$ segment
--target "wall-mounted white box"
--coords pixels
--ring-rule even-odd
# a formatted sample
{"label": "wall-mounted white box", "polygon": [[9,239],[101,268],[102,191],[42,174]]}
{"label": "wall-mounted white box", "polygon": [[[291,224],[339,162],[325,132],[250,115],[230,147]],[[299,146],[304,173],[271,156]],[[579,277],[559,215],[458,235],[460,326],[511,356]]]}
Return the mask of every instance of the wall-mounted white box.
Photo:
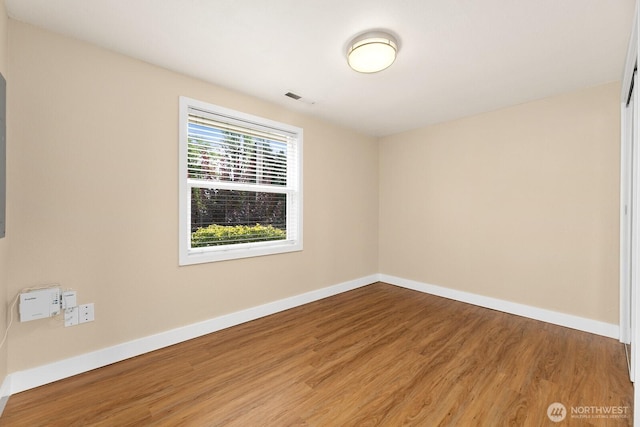
{"label": "wall-mounted white box", "polygon": [[61,303],[62,301],[62,309],[66,309],[74,307],[78,306],[77,305],[77,291],[72,290],[62,291]]}
{"label": "wall-mounted white box", "polygon": [[47,289],[35,290],[20,294],[20,303],[19,307],[20,321],[23,322],[39,319],[51,317],[59,314],[61,309],[61,292],[60,288],[49,288]]}

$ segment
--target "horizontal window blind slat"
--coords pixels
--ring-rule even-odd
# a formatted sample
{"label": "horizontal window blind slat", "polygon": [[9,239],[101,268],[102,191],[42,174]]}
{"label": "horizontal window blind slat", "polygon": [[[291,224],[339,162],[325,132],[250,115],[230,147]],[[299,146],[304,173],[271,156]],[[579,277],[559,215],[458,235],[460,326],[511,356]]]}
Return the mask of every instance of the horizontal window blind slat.
{"label": "horizontal window blind slat", "polygon": [[190,126],[190,136],[192,139],[211,144],[219,144],[236,145],[241,143],[244,141],[251,141],[255,142],[257,148],[262,148],[271,150],[275,152],[286,149],[289,144],[289,141],[280,141],[256,137],[251,135],[244,134],[228,133],[215,128],[207,129],[203,129],[199,127]]}
{"label": "horizontal window blind slat", "polygon": [[246,191],[261,192],[279,194],[291,194],[296,190],[280,186],[275,186],[256,184],[250,184],[239,182],[235,182],[213,181],[207,180],[187,179],[187,185],[191,188],[196,188],[219,189],[223,190]]}
{"label": "horizontal window blind slat", "polygon": [[214,127],[227,130],[231,132],[245,132],[253,134],[259,137],[270,139],[285,141],[290,138],[296,136],[284,130],[278,129],[274,129],[254,123],[245,123],[238,120],[212,113],[193,108],[189,108],[188,122],[209,127]]}
{"label": "horizontal window blind slat", "polygon": [[269,151],[275,153],[282,152],[291,147],[292,144],[257,138],[245,135],[229,134],[218,131],[208,133],[204,133],[193,127],[189,127],[189,136],[191,140],[204,144],[214,146],[240,146],[244,141],[252,142],[257,149]]}
{"label": "horizontal window blind slat", "polygon": [[286,168],[287,164],[287,156],[273,156],[269,154],[246,152],[238,150],[212,150],[205,147],[201,147],[190,145],[187,157],[193,162],[213,162],[231,164],[255,164],[268,165],[271,167]]}

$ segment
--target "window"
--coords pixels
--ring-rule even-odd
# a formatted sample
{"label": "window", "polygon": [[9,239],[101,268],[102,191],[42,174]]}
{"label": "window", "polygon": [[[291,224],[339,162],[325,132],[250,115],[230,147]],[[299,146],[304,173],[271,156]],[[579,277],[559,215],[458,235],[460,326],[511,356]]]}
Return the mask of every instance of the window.
{"label": "window", "polygon": [[183,97],[180,97],[180,213],[180,248],[179,265],[185,265],[288,252],[302,250],[302,129]]}

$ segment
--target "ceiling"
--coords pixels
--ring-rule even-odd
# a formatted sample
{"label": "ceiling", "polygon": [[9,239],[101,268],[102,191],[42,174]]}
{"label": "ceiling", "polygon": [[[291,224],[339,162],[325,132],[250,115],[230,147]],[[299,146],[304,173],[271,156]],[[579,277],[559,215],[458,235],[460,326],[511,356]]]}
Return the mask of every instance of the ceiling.
{"label": "ceiling", "polygon": [[[261,98],[375,136],[383,136],[621,79],[634,8],[634,0],[394,0],[64,0],[5,0],[7,11],[12,18],[93,43],[106,48],[175,71]],[[347,67],[345,51],[350,38],[370,29],[385,29],[395,35],[400,44],[397,61],[389,68],[377,74],[359,74]],[[285,96],[288,91],[303,96],[300,102]]]}

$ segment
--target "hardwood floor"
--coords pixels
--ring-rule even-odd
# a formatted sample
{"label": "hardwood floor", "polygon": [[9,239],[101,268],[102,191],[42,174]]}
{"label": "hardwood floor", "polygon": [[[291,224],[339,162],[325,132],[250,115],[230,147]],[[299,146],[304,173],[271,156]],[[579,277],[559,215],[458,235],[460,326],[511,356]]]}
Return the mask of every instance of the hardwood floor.
{"label": "hardwood floor", "polygon": [[[503,426],[581,425],[585,426],[632,425],[632,385],[628,379],[624,347],[615,340],[473,306],[384,284],[378,283],[264,318],[12,396],[0,420],[2,426],[277,426]],[[566,420],[556,424],[547,417],[547,409],[555,401],[566,406]],[[593,411],[618,411],[626,409],[628,418],[594,418]],[[572,411],[579,412],[584,418],[572,418]]]}

